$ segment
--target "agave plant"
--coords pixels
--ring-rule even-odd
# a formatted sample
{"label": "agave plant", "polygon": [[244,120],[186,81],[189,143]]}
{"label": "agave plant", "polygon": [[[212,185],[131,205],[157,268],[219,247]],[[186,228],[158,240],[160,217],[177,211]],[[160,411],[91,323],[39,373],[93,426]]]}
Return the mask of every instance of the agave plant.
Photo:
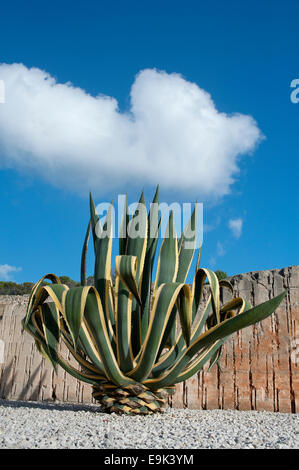
{"label": "agave plant", "polygon": [[[83,246],[81,262],[81,283],[80,287],[68,288],[53,274],[48,274],[36,283],[31,293],[22,327],[34,337],[37,348],[51,363],[55,370],[60,366],[74,377],[92,385],[92,396],[101,403],[103,410],[109,412],[147,414],[159,411],[166,403],[169,395],[174,393],[176,383],[182,382],[196,373],[209,361],[210,368],[219,361],[222,345],[231,334],[265,318],[275,310],[283,299],[285,292],[262,304],[252,308],[249,302],[240,297],[234,298],[221,306],[220,289],[226,289],[233,295],[232,285],[226,280],[219,281],[214,272],[199,266],[201,249],[198,250],[197,262],[192,284],[185,283],[196,250],[195,243],[190,243],[190,233],[194,233],[197,220],[197,205],[179,239],[175,233],[173,212],[170,212],[166,233],[159,250],[155,280],[153,280],[154,264],[161,227],[161,217],[158,221],[158,187],[149,211],[145,210],[143,191],[136,211],[130,216],[126,200],[119,241],[119,254],[115,259],[116,276],[113,284],[111,269],[112,245],[112,204],[102,226],[90,194],[90,218]],[[93,239],[95,259],[94,274],[94,286],[88,286],[86,280],[86,252],[91,231]],[[58,346],[60,341],[64,342],[78,364],[77,369],[61,356]],[[134,224],[142,229],[138,236],[132,236]],[[203,290],[208,291],[206,304],[202,306]]]}

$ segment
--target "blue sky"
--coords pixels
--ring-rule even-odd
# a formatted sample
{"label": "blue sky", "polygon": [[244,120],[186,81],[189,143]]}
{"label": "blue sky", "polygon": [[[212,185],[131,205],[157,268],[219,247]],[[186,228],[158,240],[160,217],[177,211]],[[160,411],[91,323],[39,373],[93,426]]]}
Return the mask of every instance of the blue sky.
{"label": "blue sky", "polygon": [[[202,266],[226,271],[230,274],[298,265],[298,140],[299,104],[291,102],[291,80],[299,78],[298,23],[299,6],[297,1],[210,1],[79,1],[13,1],[2,3],[0,22],[0,79],[8,83],[6,102],[0,105],[0,202],[1,206],[0,253],[0,280],[37,281],[46,271],[79,279],[81,245],[88,220],[88,188],[92,189],[97,203],[110,200],[127,191],[131,202],[136,201],[144,186],[147,202],[153,197],[155,186],[159,182],[161,200],[183,202],[199,200],[204,203],[204,231]],[[94,131],[102,126],[105,139],[93,141]],[[44,87],[43,70],[56,82]],[[88,271],[92,273],[92,256],[88,260]],[[158,161],[149,159],[151,148]],[[78,108],[82,119],[78,122],[76,114]]]}

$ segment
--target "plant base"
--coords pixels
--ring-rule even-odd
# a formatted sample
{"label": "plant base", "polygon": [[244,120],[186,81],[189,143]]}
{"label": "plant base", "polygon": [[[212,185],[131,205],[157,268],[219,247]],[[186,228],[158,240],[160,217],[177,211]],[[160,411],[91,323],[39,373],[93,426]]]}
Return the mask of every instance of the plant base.
{"label": "plant base", "polygon": [[98,385],[94,385],[92,395],[95,400],[99,401],[104,412],[110,413],[114,412],[120,414],[137,414],[146,415],[159,412],[162,412],[162,408],[167,405],[167,398],[175,393],[175,387],[169,387],[152,391],[143,385],[138,383],[126,387],[120,388],[108,382],[104,382]]}

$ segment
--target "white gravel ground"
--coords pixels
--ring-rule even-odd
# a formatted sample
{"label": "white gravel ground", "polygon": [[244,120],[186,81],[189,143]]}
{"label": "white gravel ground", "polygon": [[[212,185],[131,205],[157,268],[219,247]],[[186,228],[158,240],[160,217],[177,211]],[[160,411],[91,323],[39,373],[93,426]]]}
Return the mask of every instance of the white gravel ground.
{"label": "white gravel ground", "polygon": [[0,400],[0,448],[46,449],[44,448],[56,449],[60,448],[69,449],[195,449],[203,448],[268,449],[299,448],[299,415],[282,413],[226,410],[207,410],[169,409],[160,414],[145,416],[121,416],[114,414],[108,415],[100,412],[100,408],[94,405],[47,404],[32,402],[20,402]]}

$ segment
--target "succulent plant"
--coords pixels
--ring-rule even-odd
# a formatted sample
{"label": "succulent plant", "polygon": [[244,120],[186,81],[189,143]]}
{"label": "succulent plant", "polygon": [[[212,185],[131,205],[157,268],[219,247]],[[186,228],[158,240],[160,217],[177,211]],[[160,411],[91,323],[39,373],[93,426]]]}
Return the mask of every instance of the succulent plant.
{"label": "succulent plant", "polygon": [[[176,383],[182,382],[196,373],[209,361],[210,368],[219,361],[223,343],[230,335],[239,330],[264,319],[276,309],[284,297],[285,292],[262,304],[252,307],[249,302],[240,297],[234,298],[222,305],[220,301],[220,289],[227,289],[233,296],[233,286],[226,280],[219,280],[213,271],[199,266],[201,248],[198,252],[197,261],[192,285],[185,283],[195,252],[195,243],[189,243],[190,228],[194,228],[197,222],[197,211],[195,206],[189,221],[179,238],[175,234],[173,212],[169,215],[167,231],[159,250],[155,280],[153,280],[154,264],[161,227],[161,217],[158,221],[158,187],[150,210],[146,212],[143,191],[134,214],[130,216],[126,200],[119,241],[119,254],[115,258],[115,279],[112,283],[111,259],[112,255],[112,203],[102,226],[90,194],[90,218],[83,246],[81,261],[81,286],[70,288],[63,284],[55,274],[48,274],[35,284],[30,296],[22,328],[32,335],[40,353],[50,361],[55,370],[60,366],[76,378],[92,385],[92,396],[101,403],[103,411],[136,414],[147,414],[159,411],[167,402],[168,396],[174,393]],[[93,240],[95,259],[93,287],[86,283],[86,254],[91,231]],[[79,365],[76,369],[59,353],[59,341],[64,342]],[[206,305],[201,306],[204,288],[209,290]],[[133,235],[133,229],[139,226],[139,236]]]}

